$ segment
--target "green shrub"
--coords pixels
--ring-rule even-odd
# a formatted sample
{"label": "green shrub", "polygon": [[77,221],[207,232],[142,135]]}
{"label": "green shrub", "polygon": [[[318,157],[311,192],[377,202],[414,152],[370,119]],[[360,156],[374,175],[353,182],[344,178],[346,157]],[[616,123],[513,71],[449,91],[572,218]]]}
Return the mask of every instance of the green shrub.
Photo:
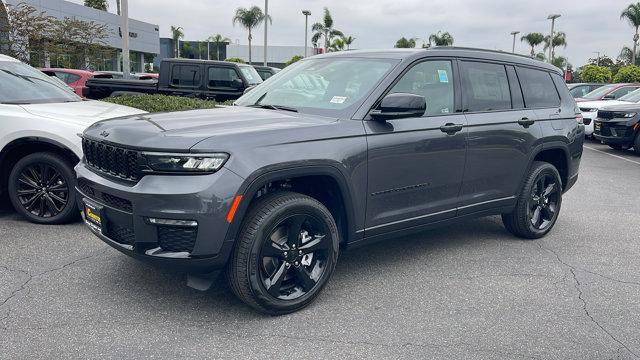
{"label": "green shrub", "polygon": [[240,63],[244,64],[246,62],[242,59],[237,57],[230,57],[232,58],[227,58],[223,61],[231,62]]}
{"label": "green shrub", "polygon": [[299,55],[294,55],[291,59],[286,62],[286,66],[288,66],[304,58],[303,56]]}
{"label": "green shrub", "polygon": [[121,105],[129,106],[135,108],[149,112],[161,112],[180,111],[198,109],[216,108],[216,103],[215,101],[184,97],[174,96],[169,96],[157,94],[145,94],[143,95],[127,95],[111,97],[104,99],[105,101]]}
{"label": "green shrub", "polygon": [[640,82],[640,66],[634,65],[628,65],[620,68],[617,72],[613,79],[614,83],[625,83]]}
{"label": "green shrub", "polygon": [[606,83],[610,82],[612,78],[612,74],[610,69],[606,67],[602,66],[590,65],[585,65],[580,73],[580,77],[581,81],[586,82],[602,83]]}

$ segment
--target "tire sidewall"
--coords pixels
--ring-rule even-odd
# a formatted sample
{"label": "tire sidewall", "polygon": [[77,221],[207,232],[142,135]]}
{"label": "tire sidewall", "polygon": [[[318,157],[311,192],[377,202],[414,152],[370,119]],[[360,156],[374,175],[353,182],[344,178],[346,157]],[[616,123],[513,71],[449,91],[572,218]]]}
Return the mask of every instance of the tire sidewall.
{"label": "tire sidewall", "polygon": [[[258,302],[263,306],[276,312],[291,312],[306,306],[317,297],[329,280],[336,265],[339,248],[339,237],[336,224],[330,212],[320,204],[310,199],[299,199],[291,201],[278,208],[266,217],[261,223],[253,238],[246,269],[252,292]],[[303,214],[315,217],[323,221],[330,233],[331,247],[327,261],[327,267],[315,288],[306,294],[294,300],[283,300],[275,298],[267,291],[260,279],[259,273],[262,260],[260,254],[263,245],[273,228],[290,216],[298,214]]]}
{"label": "tire sidewall", "polygon": [[[537,238],[545,236],[555,225],[560,214],[562,202],[562,180],[557,170],[552,164],[545,163],[535,169],[530,181],[528,182],[526,187],[523,192],[523,200],[529,198],[533,186],[535,186],[536,180],[542,175],[550,175],[554,177],[557,183],[560,188],[558,198],[557,209],[552,220],[550,225],[546,228],[542,230],[535,228],[527,215],[527,226],[529,231]],[[528,211],[528,203],[523,204],[525,211]]]}
{"label": "tire sidewall", "polygon": [[[35,153],[26,156],[19,160],[13,167],[9,175],[8,188],[9,198],[15,210],[31,222],[42,224],[58,224],[68,222],[75,218],[76,198],[75,185],[76,181],[72,165],[58,155],[51,153]],[[17,194],[18,180],[20,173],[27,167],[37,163],[45,163],[56,169],[64,179],[68,185],[69,190],[68,201],[65,208],[58,214],[52,217],[46,218],[33,215],[23,207]]]}

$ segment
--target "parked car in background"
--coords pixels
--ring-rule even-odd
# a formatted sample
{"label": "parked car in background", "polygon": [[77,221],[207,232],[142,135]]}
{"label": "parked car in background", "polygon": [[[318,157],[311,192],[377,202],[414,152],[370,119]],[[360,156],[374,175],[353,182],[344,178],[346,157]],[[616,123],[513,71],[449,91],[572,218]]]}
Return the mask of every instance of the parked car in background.
{"label": "parked car in background", "polygon": [[[131,79],[144,80],[151,80],[159,78],[159,74],[155,73],[130,73],[129,75]],[[103,76],[97,76],[101,78],[124,79],[124,76],[123,72],[115,71],[96,71],[95,74],[99,74]]]}
{"label": "parked car in background", "polygon": [[159,76],[157,80],[92,79],[86,83],[89,89],[87,97],[93,99],[100,99],[111,96],[116,96],[121,94],[144,93],[151,94],[158,93],[168,95],[193,97],[221,101],[231,100],[239,98],[247,88],[261,83],[262,79],[255,69],[249,65],[230,62],[189,59],[163,59],[161,63]]}
{"label": "parked car in background", "polygon": [[43,68],[39,70],[50,76],[54,76],[56,77],[71,87],[77,95],[84,97],[85,96],[86,88],[85,84],[88,79],[94,77],[95,73],[90,71],[82,70],[71,69],[57,68]]}
{"label": "parked car in background", "polygon": [[636,154],[640,156],[640,103],[632,103],[609,106],[606,106],[599,110],[596,118],[594,122],[594,137],[610,147],[617,150],[633,148]]}
{"label": "parked car in background", "polygon": [[608,84],[594,83],[573,83],[567,84],[570,94],[575,98],[580,98],[585,96],[592,91],[601,87]]}
{"label": "parked car in background", "polygon": [[577,103],[583,117],[583,122],[585,126],[585,136],[590,137],[594,137],[594,121],[596,118],[600,108],[616,105],[626,105],[640,102],[640,89],[638,89],[616,100],[602,100],[581,102]]}
{"label": "parked car in background", "polygon": [[259,66],[255,65],[252,67],[254,67],[262,79],[265,80],[274,75],[278,72],[282,70],[281,69],[273,67],[265,66]]}
{"label": "parked car in background", "polygon": [[574,99],[578,102],[586,101],[603,100],[615,100],[639,88],[640,88],[640,84],[636,83],[619,83],[617,84],[612,84],[604,85],[581,97]]}
{"label": "parked car in background", "polygon": [[228,108],[136,116],[98,122],[83,133],[84,160],[77,167],[79,202],[88,228],[105,243],[136,259],[190,273],[189,284],[200,289],[209,288],[213,271],[225,269],[231,290],[248,305],[267,314],[286,314],[308,306],[328,283],[342,249],[412,233],[481,216],[501,215],[506,229],[520,238],[543,238],[552,229],[560,213],[563,194],[576,183],[584,142],[582,119],[557,67],[527,57],[493,51],[439,47],[428,49],[407,49],[337,52],[306,58],[248,92]]}
{"label": "parked car in background", "polygon": [[47,75],[8,56],[0,55],[0,193],[7,194],[16,211],[32,222],[47,224],[63,223],[77,217],[76,204],[75,179],[73,168],[82,157],[81,140],[78,136],[87,126],[97,121],[120,116],[145,113],[134,108],[96,101],[85,101],[72,91],[65,89],[66,85],[59,82],[58,78]]}

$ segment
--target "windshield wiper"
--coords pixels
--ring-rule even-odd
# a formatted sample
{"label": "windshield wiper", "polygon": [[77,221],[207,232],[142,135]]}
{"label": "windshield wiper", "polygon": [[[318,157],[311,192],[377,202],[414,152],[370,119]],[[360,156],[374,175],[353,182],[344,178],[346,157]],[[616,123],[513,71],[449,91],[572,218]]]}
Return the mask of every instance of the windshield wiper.
{"label": "windshield wiper", "polygon": [[281,105],[265,104],[254,104],[252,105],[248,105],[247,107],[259,108],[276,110],[280,110],[294,112],[298,112],[298,110],[292,107],[285,106]]}

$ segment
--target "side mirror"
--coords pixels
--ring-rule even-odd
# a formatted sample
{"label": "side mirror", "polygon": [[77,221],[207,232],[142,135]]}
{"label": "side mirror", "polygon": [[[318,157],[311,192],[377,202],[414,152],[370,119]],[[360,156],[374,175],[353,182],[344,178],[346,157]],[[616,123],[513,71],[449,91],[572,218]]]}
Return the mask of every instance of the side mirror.
{"label": "side mirror", "polygon": [[232,82],[232,87],[236,89],[240,89],[244,88],[244,82],[242,80],[238,79],[234,79]]}
{"label": "side mirror", "polygon": [[615,95],[613,94],[609,94],[605,95],[602,99],[605,100],[613,100],[615,99]]}
{"label": "side mirror", "polygon": [[414,117],[419,117],[423,116],[426,110],[426,102],[425,97],[418,95],[407,93],[393,93],[384,97],[377,109],[371,111],[370,116],[375,120],[385,121],[391,119],[396,119]]}

